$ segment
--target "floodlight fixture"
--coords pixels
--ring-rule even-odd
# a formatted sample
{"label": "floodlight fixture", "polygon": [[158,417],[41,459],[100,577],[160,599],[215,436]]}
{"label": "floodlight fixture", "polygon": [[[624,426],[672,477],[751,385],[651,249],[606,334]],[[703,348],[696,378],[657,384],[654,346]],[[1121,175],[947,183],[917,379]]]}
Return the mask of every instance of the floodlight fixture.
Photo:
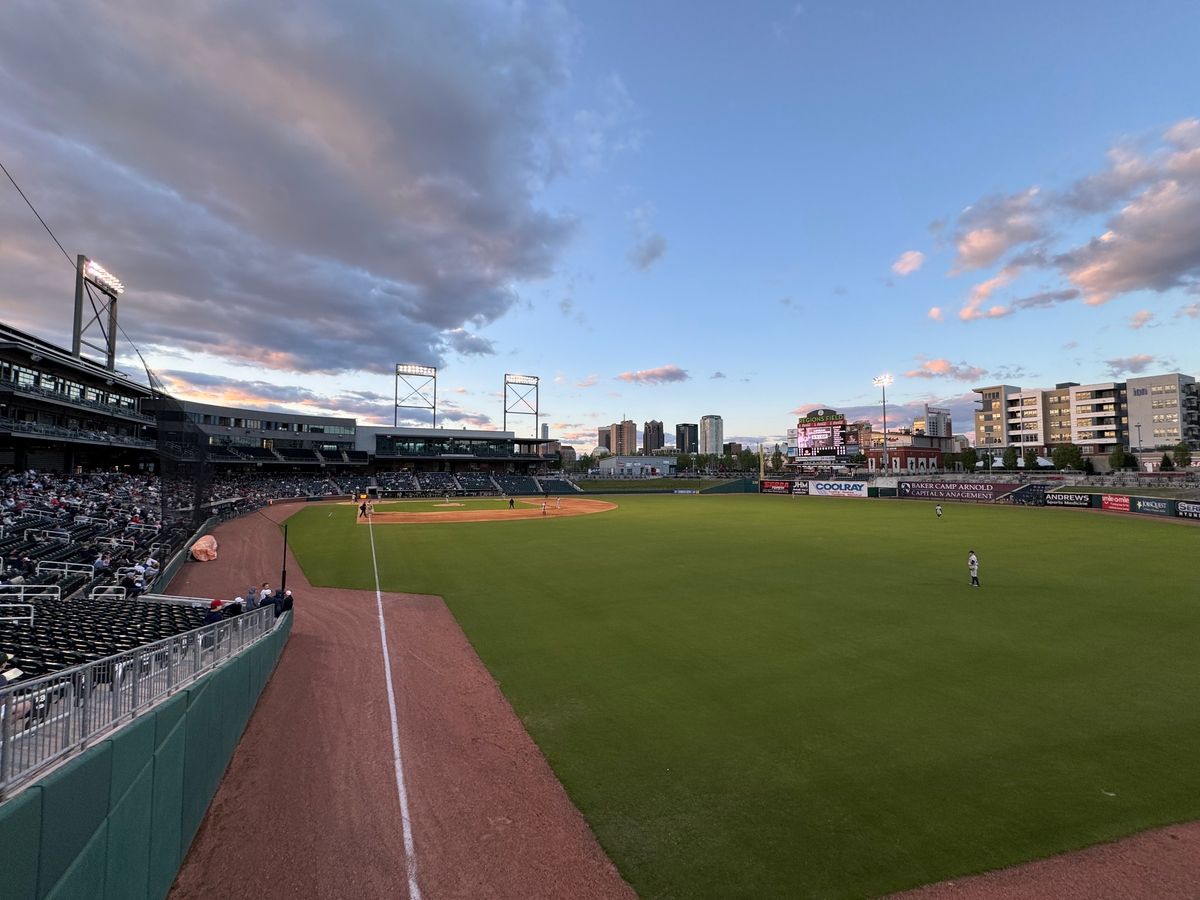
{"label": "floodlight fixture", "polygon": [[537,437],[539,414],[539,377],[519,374],[506,373],[504,377],[504,403],[503,430],[508,432],[508,416],[513,415],[531,415],[534,420],[533,436]]}
{"label": "floodlight fixture", "polygon": [[[437,368],[420,364],[404,363],[396,363],[395,368],[395,397],[394,426],[398,426],[399,408],[426,410],[431,411],[432,427],[436,427],[437,391]],[[401,384],[405,389],[405,394],[400,393]]]}
{"label": "floodlight fixture", "polygon": [[435,377],[437,373],[437,369],[433,367],[416,364],[396,364],[396,375],[406,375],[424,377]]}
{"label": "floodlight fixture", "polygon": [[888,438],[886,408],[886,387],[890,385],[894,382],[893,376],[889,373],[884,373],[877,376],[873,379],[873,384],[881,388],[882,392],[883,420],[883,443],[882,464],[884,472],[888,472],[889,463],[888,452]]}
{"label": "floodlight fixture", "polygon": [[124,285],[116,276],[109,272],[102,266],[90,259],[86,263],[84,269],[84,275],[86,279],[110,295],[121,295],[124,291]]}

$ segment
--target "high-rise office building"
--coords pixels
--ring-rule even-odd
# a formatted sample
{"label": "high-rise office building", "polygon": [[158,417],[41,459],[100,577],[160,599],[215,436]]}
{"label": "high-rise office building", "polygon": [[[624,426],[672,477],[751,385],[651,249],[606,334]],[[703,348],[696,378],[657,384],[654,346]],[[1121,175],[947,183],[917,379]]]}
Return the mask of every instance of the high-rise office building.
{"label": "high-rise office building", "polygon": [[635,455],[637,451],[637,441],[636,424],[631,420],[626,419],[610,426],[611,444],[609,448],[613,454],[618,456],[627,455]]}
{"label": "high-rise office building", "polygon": [[723,418],[719,415],[706,415],[701,418],[699,429],[699,453],[707,455],[718,455],[722,453],[723,437]]}
{"label": "high-rise office building", "polygon": [[610,426],[603,426],[598,428],[597,446],[605,448],[611,452],[613,448],[612,437],[612,431]]}
{"label": "high-rise office building", "polygon": [[675,442],[677,453],[682,454],[689,454],[696,453],[698,448],[698,425],[693,423],[682,423],[676,425],[675,434]]}
{"label": "high-rise office building", "polygon": [[541,438],[545,440],[549,439],[549,424],[544,422],[541,426]]}
{"label": "high-rise office building", "polygon": [[656,420],[651,420],[644,423],[643,436],[643,452],[647,455],[653,454],[654,452],[663,448],[665,444],[663,422]]}
{"label": "high-rise office building", "polygon": [[915,418],[911,429],[914,435],[920,434],[930,437],[951,437],[953,432],[951,413],[949,409],[937,407],[932,407],[926,404],[924,408],[924,415]]}

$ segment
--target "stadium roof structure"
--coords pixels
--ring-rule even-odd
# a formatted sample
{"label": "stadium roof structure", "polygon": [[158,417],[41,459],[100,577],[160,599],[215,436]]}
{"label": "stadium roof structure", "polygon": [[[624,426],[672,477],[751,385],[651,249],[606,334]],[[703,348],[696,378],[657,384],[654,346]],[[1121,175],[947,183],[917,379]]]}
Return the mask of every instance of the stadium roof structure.
{"label": "stadium roof structure", "polygon": [[32,362],[48,361],[111,384],[119,384],[123,389],[149,396],[151,391],[147,384],[137,381],[123,373],[111,370],[102,364],[83,357],[76,357],[68,350],[0,322],[0,350],[19,353],[27,353]]}

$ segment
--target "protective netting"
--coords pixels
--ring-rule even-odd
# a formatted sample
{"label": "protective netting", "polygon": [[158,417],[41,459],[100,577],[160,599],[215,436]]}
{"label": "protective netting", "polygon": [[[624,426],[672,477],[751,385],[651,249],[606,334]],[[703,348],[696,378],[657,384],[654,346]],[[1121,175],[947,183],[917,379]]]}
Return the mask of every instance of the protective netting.
{"label": "protective netting", "polygon": [[162,518],[165,527],[176,526],[193,532],[208,517],[213,471],[213,466],[208,454],[208,439],[198,426],[188,418],[181,404],[165,391],[160,380],[149,372],[157,430],[157,448],[161,484]]}

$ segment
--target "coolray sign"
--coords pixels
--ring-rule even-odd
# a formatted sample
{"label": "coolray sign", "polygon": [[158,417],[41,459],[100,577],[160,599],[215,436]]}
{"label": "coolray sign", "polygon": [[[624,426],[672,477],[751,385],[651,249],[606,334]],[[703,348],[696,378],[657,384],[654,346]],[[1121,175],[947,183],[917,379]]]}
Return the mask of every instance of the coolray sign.
{"label": "coolray sign", "polygon": [[868,496],[866,482],[830,481],[812,481],[807,483],[809,495],[840,497],[865,498]]}
{"label": "coolray sign", "polygon": [[899,498],[910,499],[927,499],[990,502],[1018,488],[1019,484],[986,482],[924,481],[899,481],[897,490]]}
{"label": "coolray sign", "polygon": [[1170,503],[1167,499],[1155,498],[1134,497],[1132,500],[1132,511],[1138,513],[1143,514],[1167,516],[1171,515]]}
{"label": "coolray sign", "polygon": [[1177,515],[1181,517],[1200,519],[1200,503],[1181,500],[1177,502]]}
{"label": "coolray sign", "polygon": [[1050,506],[1087,508],[1091,506],[1092,495],[1087,493],[1071,492],[1059,492],[1050,492],[1046,494],[1046,505]]}
{"label": "coolray sign", "polygon": [[1118,495],[1104,494],[1101,498],[1101,508],[1105,510],[1130,512],[1130,497],[1126,495]]}
{"label": "coolray sign", "polygon": [[760,482],[760,493],[789,494],[792,492],[792,483],[788,481],[772,480],[764,480]]}

